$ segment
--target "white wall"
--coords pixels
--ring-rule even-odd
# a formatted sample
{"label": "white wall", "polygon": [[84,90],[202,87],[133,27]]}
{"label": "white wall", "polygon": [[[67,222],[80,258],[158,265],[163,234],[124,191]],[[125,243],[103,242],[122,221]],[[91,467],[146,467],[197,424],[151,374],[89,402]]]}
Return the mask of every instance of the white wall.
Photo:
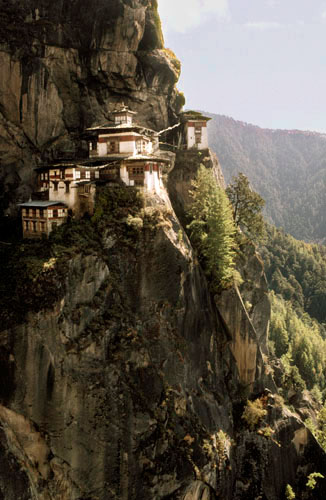
{"label": "white wall", "polygon": [[203,149],[207,149],[208,147],[208,140],[207,127],[202,127],[202,131],[201,142],[197,144],[196,145],[195,132],[195,127],[189,126],[187,126],[187,148],[189,149],[193,147],[195,147],[200,150]]}
{"label": "white wall", "polygon": [[130,185],[129,180],[129,174],[127,168],[124,164],[121,164],[120,169],[120,177],[123,182],[128,186]]}
{"label": "white wall", "polygon": [[149,191],[154,191],[159,194],[160,192],[161,187],[158,172],[154,171],[151,174],[150,171],[145,171],[144,187]]}
{"label": "white wall", "polygon": [[[98,146],[97,148],[99,156],[104,156],[117,154],[121,153],[122,154],[128,154],[132,155],[136,154],[136,142],[137,136],[135,136],[135,139],[131,141],[120,141],[121,136],[116,134],[111,136],[105,135],[99,137],[105,138],[107,142],[103,143],[98,141]],[[109,150],[109,145],[110,141],[116,141],[120,143],[119,149],[119,153],[111,153]]]}
{"label": "white wall", "polygon": [[153,153],[154,150],[153,145],[153,144],[150,140],[146,145],[145,151],[146,149],[146,154],[150,154]]}
{"label": "white wall", "polygon": [[59,181],[58,186],[58,190],[54,192],[54,187],[53,182],[50,181],[49,194],[49,201],[59,201],[63,202],[67,204],[69,208],[73,209],[77,201],[77,188],[73,184],[73,182],[70,182],[70,188],[69,193],[66,193],[66,187],[64,181]]}
{"label": "white wall", "polygon": [[101,156],[106,156],[107,154],[107,144],[105,143],[99,143],[98,141],[98,155]]}
{"label": "white wall", "polygon": [[126,141],[120,142],[120,153],[127,153],[131,155],[137,154],[136,153],[136,144],[135,140],[133,141]]}

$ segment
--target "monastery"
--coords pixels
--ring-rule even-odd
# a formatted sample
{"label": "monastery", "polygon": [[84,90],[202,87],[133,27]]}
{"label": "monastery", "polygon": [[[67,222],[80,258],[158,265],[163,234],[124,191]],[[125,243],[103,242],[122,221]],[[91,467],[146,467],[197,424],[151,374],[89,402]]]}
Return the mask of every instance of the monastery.
{"label": "monastery", "polygon": [[[84,136],[88,143],[88,160],[61,161],[37,168],[38,180],[37,193],[33,194],[36,199],[20,204],[22,212],[23,238],[38,238],[43,235],[48,236],[53,229],[65,222],[68,214],[80,217],[87,213],[91,215],[94,211],[96,185],[110,182],[123,183],[127,186],[133,186],[159,195],[163,187],[162,178],[163,169],[170,166],[170,160],[160,148],[159,137],[164,131],[158,132],[134,123],[135,113],[123,105],[118,109],[114,111],[112,124],[103,125],[86,129]],[[208,118],[196,112],[187,112],[182,115],[180,136],[183,143],[183,148],[191,150],[195,149],[202,150],[208,148],[207,125]]]}

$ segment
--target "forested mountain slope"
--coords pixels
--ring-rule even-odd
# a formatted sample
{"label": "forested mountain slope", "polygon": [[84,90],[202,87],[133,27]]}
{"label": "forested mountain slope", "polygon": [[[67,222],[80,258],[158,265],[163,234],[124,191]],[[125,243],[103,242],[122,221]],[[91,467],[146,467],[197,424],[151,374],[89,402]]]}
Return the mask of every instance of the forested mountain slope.
{"label": "forested mountain slope", "polygon": [[308,241],[325,241],[326,234],[326,135],[310,132],[263,129],[225,116],[205,113],[213,118],[209,123],[209,139],[212,149],[218,154],[227,183],[232,176],[242,172],[247,175],[253,186],[266,201],[266,215],[277,227],[282,227],[296,238]]}
{"label": "forested mountain slope", "polygon": [[277,293],[282,295],[285,300],[291,301],[295,308],[303,310],[322,323],[326,323],[326,247],[322,245],[304,243],[303,241],[299,241],[275,227],[269,226],[267,229],[267,241],[260,251],[264,261],[266,275],[271,289]]}
{"label": "forested mountain slope", "polygon": [[[280,357],[286,355],[282,359],[291,374],[292,383],[297,384],[296,391],[302,390],[302,380],[310,390],[315,384],[320,390],[325,390],[326,354],[325,334],[326,310],[326,260],[325,256],[326,248],[321,245],[305,243],[297,240],[272,226],[268,225],[266,243],[259,249],[265,265],[265,269],[269,287],[273,292],[271,296],[272,308],[270,331],[270,337],[276,356]],[[299,370],[297,374],[295,367]]]}

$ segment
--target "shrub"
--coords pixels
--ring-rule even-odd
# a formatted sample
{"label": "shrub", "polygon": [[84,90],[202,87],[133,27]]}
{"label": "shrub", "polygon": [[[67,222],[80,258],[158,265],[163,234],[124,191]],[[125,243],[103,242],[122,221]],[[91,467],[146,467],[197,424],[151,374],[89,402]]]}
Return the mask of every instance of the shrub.
{"label": "shrub", "polygon": [[294,500],[295,498],[295,494],[291,486],[292,485],[287,484],[285,492],[285,496],[287,500]]}
{"label": "shrub", "polygon": [[312,490],[314,489],[317,483],[316,478],[324,479],[324,477],[321,473],[316,472],[309,474],[308,479],[306,486]]}
{"label": "shrub", "polygon": [[246,406],[242,415],[242,419],[244,419],[249,426],[250,430],[254,430],[254,429],[261,421],[267,413],[267,412],[263,407],[262,401],[259,398],[254,401],[248,400]]}

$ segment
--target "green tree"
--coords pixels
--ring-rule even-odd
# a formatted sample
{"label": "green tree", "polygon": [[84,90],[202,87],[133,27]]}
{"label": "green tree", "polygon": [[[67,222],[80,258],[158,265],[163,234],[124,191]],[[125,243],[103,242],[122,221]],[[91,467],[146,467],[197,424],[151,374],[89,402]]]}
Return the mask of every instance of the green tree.
{"label": "green tree", "polygon": [[253,241],[258,241],[264,236],[265,230],[265,224],[263,219],[262,210],[265,204],[265,202],[261,196],[251,189],[248,178],[243,173],[239,173],[238,177],[233,177],[231,184],[227,187],[226,192],[232,204],[235,224],[239,227],[246,236]]}
{"label": "green tree", "polygon": [[197,250],[203,264],[206,274],[210,277],[212,288],[214,291],[227,285],[231,280],[233,275],[235,251],[235,235],[236,229],[233,221],[232,210],[230,203],[223,189],[218,186],[211,170],[207,169],[202,164],[198,170],[196,178],[192,183],[192,188],[190,191],[192,202],[188,212],[192,222],[187,226],[191,240]]}
{"label": "green tree", "polygon": [[275,348],[275,352],[276,356],[280,358],[284,354],[287,352],[289,344],[289,339],[287,331],[284,322],[281,318],[277,317],[273,314],[271,319],[270,332],[270,337],[273,342],[274,340]]}

